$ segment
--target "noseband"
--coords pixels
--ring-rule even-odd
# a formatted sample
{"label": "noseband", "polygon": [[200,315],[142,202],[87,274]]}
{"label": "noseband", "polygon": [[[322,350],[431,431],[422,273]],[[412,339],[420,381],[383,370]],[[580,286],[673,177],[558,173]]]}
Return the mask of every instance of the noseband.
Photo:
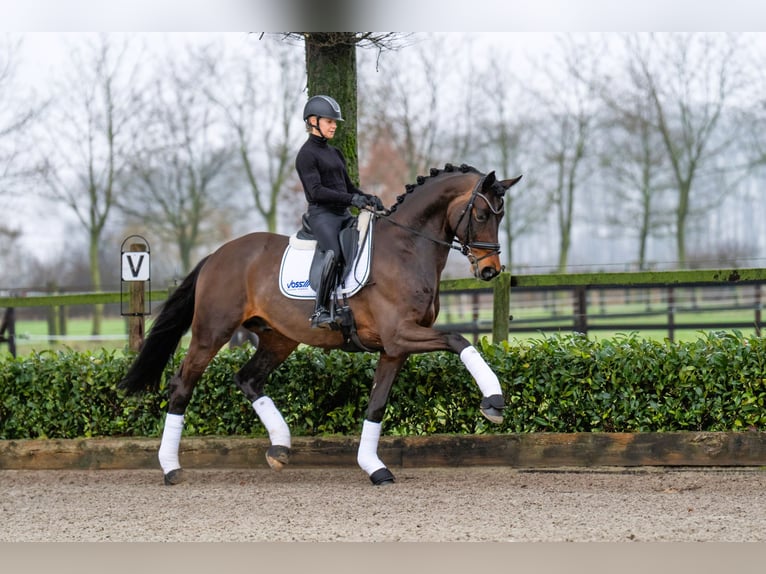
{"label": "noseband", "polygon": [[[413,228],[405,226],[386,217],[386,221],[394,225],[433,242],[459,251],[467,257],[473,269],[477,271],[479,262],[484,259],[501,253],[501,245],[497,243],[470,241],[473,231],[471,213],[477,197],[483,199],[492,213],[499,216],[502,212],[502,208],[496,210],[486,196],[479,191],[486,178],[484,174],[477,182],[473,189],[469,200],[462,212],[455,228],[455,236],[451,243],[428,236]],[[468,213],[468,220],[466,226],[465,240],[461,240],[457,234],[457,230]],[[488,250],[486,254],[478,258],[473,255],[472,249]]]}

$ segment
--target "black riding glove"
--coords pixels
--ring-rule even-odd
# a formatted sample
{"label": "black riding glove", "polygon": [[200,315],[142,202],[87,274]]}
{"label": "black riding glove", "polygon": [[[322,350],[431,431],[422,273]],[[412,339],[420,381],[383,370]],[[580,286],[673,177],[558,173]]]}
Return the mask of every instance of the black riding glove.
{"label": "black riding glove", "polygon": [[374,195],[367,195],[368,203],[375,211],[384,211],[385,208],[380,198]]}
{"label": "black riding glove", "polygon": [[361,209],[369,205],[369,201],[367,197],[363,195],[359,194],[354,194],[351,199],[351,205],[360,209]]}

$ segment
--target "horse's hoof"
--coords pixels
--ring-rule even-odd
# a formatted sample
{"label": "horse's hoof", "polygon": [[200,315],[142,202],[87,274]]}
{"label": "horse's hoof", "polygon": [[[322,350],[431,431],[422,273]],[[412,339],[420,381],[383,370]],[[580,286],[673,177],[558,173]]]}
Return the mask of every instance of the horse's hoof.
{"label": "horse's hoof", "polygon": [[271,445],[266,452],[266,459],[270,467],[276,471],[281,471],[289,461],[290,449],[287,447],[279,445]]}
{"label": "horse's hoof", "polygon": [[185,474],[181,468],[170,471],[164,475],[164,485],[169,486],[180,484],[186,480]]}
{"label": "horse's hoof", "polygon": [[499,424],[503,422],[503,415],[502,411],[493,407],[489,407],[485,408],[481,407],[480,408],[481,413],[492,423]]}
{"label": "horse's hoof", "polygon": [[503,409],[505,406],[503,395],[497,394],[482,398],[480,405],[480,411],[488,420],[496,424],[499,424],[503,422]]}
{"label": "horse's hoof", "polygon": [[394,475],[386,468],[384,467],[377,470],[370,475],[370,479],[374,486],[379,486],[393,484],[395,481]]}

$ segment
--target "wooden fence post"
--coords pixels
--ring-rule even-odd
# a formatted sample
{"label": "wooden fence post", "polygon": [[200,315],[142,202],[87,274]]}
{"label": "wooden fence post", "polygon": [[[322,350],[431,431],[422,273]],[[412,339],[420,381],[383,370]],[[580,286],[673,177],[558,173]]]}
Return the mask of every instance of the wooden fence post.
{"label": "wooden fence post", "polygon": [[[131,351],[139,351],[143,343],[144,339],[145,322],[144,318],[145,300],[145,281],[130,281],[129,286],[128,346]],[[130,245],[130,252],[143,252],[147,247],[142,244],[134,243]]]}
{"label": "wooden fence post", "polygon": [[[49,341],[50,344],[54,344],[58,342],[57,336],[61,334],[58,321],[59,317],[59,306],[53,305],[47,309],[47,317]],[[46,287],[50,295],[56,295],[58,291],[58,286],[56,282],[51,281],[47,283]]]}
{"label": "wooden fence post", "polygon": [[59,335],[64,336],[68,335],[68,317],[69,309],[67,305],[62,305],[58,307],[58,329]]}
{"label": "wooden fence post", "polygon": [[8,307],[5,311],[2,321],[0,324],[0,342],[6,342],[9,347],[9,351],[13,357],[16,357],[15,326],[15,309],[12,307]]}
{"label": "wooden fence post", "polygon": [[581,285],[577,285],[574,290],[575,299],[574,302],[574,331],[582,334],[587,335],[588,331],[587,310],[587,294],[586,287]]}
{"label": "wooden fence post", "polygon": [[498,275],[494,280],[493,285],[493,320],[492,331],[493,343],[497,344],[501,341],[506,341],[509,334],[510,304],[511,277],[510,273],[504,272]]}
{"label": "wooden fence post", "polygon": [[674,289],[671,285],[667,289],[667,313],[668,333],[668,337],[671,342],[674,341],[675,323],[675,302]]}

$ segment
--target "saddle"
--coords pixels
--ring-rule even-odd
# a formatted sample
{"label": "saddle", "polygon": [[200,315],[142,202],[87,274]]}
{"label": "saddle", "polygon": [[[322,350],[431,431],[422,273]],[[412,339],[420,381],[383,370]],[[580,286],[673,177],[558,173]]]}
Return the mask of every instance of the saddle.
{"label": "saddle", "polygon": [[[285,250],[280,267],[279,281],[281,293],[291,299],[315,299],[321,270],[322,254],[316,249],[317,243],[313,236],[306,214],[303,215],[301,228],[289,238],[288,246]],[[349,298],[363,288],[369,278],[371,261],[373,226],[371,213],[363,210],[358,217],[350,219],[348,225],[341,230],[339,237],[344,266],[340,274],[341,278],[335,294],[336,298]]]}
{"label": "saddle", "polygon": [[[341,271],[339,283],[331,298],[333,313],[338,319],[337,328],[344,336],[343,350],[373,352],[362,344],[358,337],[355,321],[347,300],[363,288],[369,279],[371,263],[373,226],[372,213],[363,210],[358,217],[350,218],[348,224],[340,231],[339,240],[344,265]],[[306,215],[302,216],[302,227],[290,237],[281,262],[279,276],[280,290],[284,296],[294,299],[314,300],[322,269],[323,253],[319,252]],[[342,305],[337,305],[337,300],[342,300]]]}

